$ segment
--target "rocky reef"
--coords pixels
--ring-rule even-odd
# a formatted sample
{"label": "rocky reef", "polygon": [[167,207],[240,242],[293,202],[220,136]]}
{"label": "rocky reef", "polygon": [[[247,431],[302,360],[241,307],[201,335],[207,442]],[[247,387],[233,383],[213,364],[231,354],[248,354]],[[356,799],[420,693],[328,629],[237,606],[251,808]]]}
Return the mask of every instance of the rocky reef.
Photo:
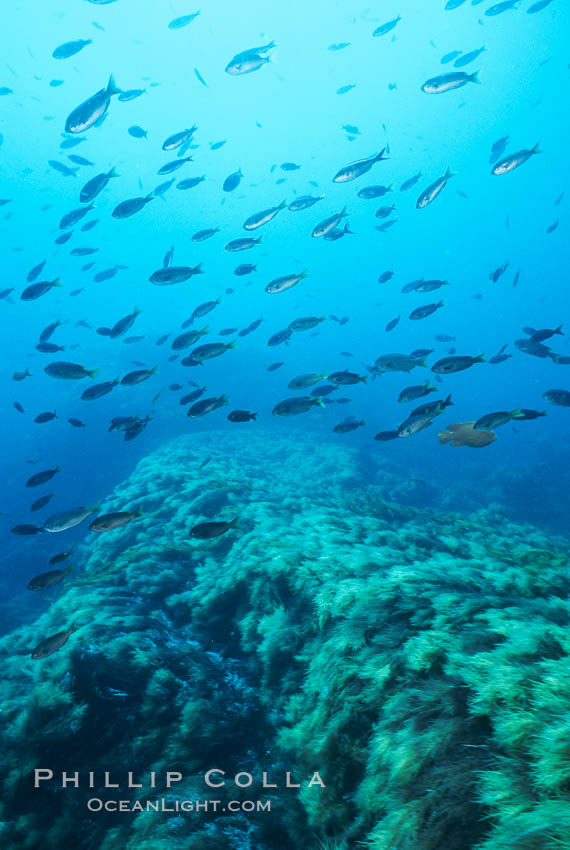
{"label": "rocky reef", "polygon": [[[4,850],[176,850],[357,850],[570,850],[570,572],[567,541],[510,521],[490,508],[469,517],[406,506],[385,499],[388,472],[371,475],[359,453],[347,447],[258,431],[238,434],[213,433],[174,440],[140,462],[131,476],[101,506],[101,511],[141,509],[141,516],[122,528],[98,535],[87,531],[73,573],[45,595],[45,613],[0,641],[3,671],[0,699],[2,756],[0,837]],[[270,800],[271,811],[176,812],[175,801],[212,799]],[[171,788],[114,789],[104,789],[104,771],[121,778],[177,771],[184,777]],[[238,517],[240,526],[211,541],[194,541],[188,533],[197,522]],[[252,787],[206,788],[203,774],[213,768],[253,775]],[[45,659],[32,660],[29,653],[42,639],[74,624],[77,630],[60,650]],[[87,800],[118,798],[141,802],[140,812],[89,812]],[[94,773],[93,787],[60,788],[60,772]],[[143,804],[161,795],[174,811],[146,811]],[[33,788],[34,769],[52,769],[55,779]],[[316,770],[326,786],[307,784]],[[285,788],[286,772],[302,787]],[[277,788],[262,788],[262,771]]]}

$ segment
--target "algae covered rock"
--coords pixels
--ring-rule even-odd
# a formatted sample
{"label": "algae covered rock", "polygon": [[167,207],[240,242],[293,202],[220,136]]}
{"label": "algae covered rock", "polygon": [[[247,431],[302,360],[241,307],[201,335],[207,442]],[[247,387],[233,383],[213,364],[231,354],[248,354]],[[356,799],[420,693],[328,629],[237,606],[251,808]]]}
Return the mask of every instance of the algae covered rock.
{"label": "algae covered rock", "polygon": [[[380,493],[398,490],[394,474],[383,471],[372,482],[357,451],[259,432],[255,436],[212,434],[174,440],[144,459],[102,506],[103,511],[141,509],[141,516],[123,528],[84,539],[76,576],[45,598],[45,611],[37,620],[2,639],[4,686],[2,690],[2,846],[11,850],[44,847],[211,850],[368,847],[374,850],[486,850],[570,848],[570,574],[566,543],[486,511],[470,517],[434,513],[385,501]],[[56,654],[37,662],[28,655],[40,639],[73,623],[78,630]],[[188,534],[196,523],[238,517],[239,524],[214,540],[194,541]],[[139,808],[121,814],[89,811],[88,799],[138,801]],[[238,811],[179,810],[182,801],[204,802],[213,798],[240,803]],[[212,768],[226,771],[226,787],[209,788],[203,777]],[[61,771],[80,771],[80,788],[60,789]],[[55,778],[33,789],[34,769],[52,769]],[[104,771],[118,778],[119,790],[104,788]],[[246,810],[245,801],[270,802],[266,810]],[[167,810],[145,810],[157,798],[167,800]],[[163,783],[168,770],[181,776],[169,789]],[[232,779],[241,772],[253,778],[243,788]],[[144,787],[128,788],[127,771]],[[92,788],[86,787],[88,770],[96,774]]]}

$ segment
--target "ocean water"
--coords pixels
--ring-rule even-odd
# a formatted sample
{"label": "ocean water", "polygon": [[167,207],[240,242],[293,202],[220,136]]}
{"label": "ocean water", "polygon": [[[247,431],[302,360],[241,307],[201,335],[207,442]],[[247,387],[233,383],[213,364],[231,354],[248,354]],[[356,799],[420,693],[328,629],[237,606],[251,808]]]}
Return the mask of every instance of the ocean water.
{"label": "ocean water", "polygon": [[[190,9],[177,0],[62,0],[58,5],[22,0],[4,9],[0,85],[3,381],[0,626],[7,683],[0,688],[5,753],[0,834],[10,848],[264,848],[495,849],[568,847],[570,760],[563,718],[568,717],[570,450],[570,347],[568,341],[568,5],[559,0],[511,3],[385,0],[381,3],[211,3]],[[261,775],[279,776],[273,813],[98,813],[87,808],[89,796],[105,798],[103,770],[121,771],[123,797],[153,797],[124,787],[124,771],[184,774],[176,794],[206,800],[203,773],[219,768],[256,776],[250,800],[266,797]],[[445,444],[440,432],[500,412],[493,442],[478,448]],[[82,207],[80,191],[90,179],[114,168],[116,173],[76,224],[62,227],[63,216]],[[198,388],[228,403],[191,419],[180,398]],[[145,380],[90,401],[81,397],[89,387],[149,369]],[[181,352],[171,346],[196,307],[220,301],[188,327],[208,332]],[[54,794],[64,771],[98,772],[94,786]],[[201,273],[164,287],[149,280],[156,270],[201,265]],[[72,564],[74,569],[40,594],[26,589],[34,576]],[[97,115],[87,100],[107,87],[111,74],[119,90],[144,90],[127,102],[111,91]],[[80,524],[54,534],[52,518],[83,505],[93,509]],[[199,345],[225,342],[236,346],[202,363],[181,363]],[[412,371],[382,370],[379,357],[418,351]],[[67,642],[43,658],[29,658],[41,641],[73,626]],[[97,372],[69,380],[50,376],[50,365],[61,360]],[[269,339],[303,316],[323,319],[276,346]],[[315,226],[343,210],[338,240],[313,237]],[[463,370],[443,374],[432,369],[441,357],[480,358]],[[282,417],[276,405],[313,392],[310,409]],[[341,169],[383,153],[383,160],[341,182],[332,180]],[[449,170],[454,174],[429,205],[418,209],[419,195]],[[435,390],[415,401],[398,401],[402,389],[429,381]],[[120,203],[137,197],[150,201],[129,218],[111,215]],[[403,424],[418,405],[448,401],[432,408],[409,434]],[[162,150],[168,136],[195,126],[187,147]],[[137,309],[132,327],[114,338],[100,332]],[[247,218],[282,204],[275,218],[247,232]],[[493,164],[523,152],[525,161],[505,174],[492,174]],[[452,90],[426,93],[425,81],[451,73]],[[225,245],[245,235],[262,239],[252,249],[231,253]],[[21,296],[34,281],[60,284],[31,301]],[[90,523],[122,511],[116,527],[96,535]],[[419,279],[446,281],[432,292],[401,291]],[[59,322],[49,341],[65,350],[38,351],[41,331]],[[283,292],[267,293],[270,281],[307,273]],[[89,42],[66,58],[54,58],[55,49],[81,38]],[[33,787],[33,770],[52,769],[50,787]],[[255,70],[232,74],[231,59],[243,53]],[[79,133],[67,120],[81,103],[87,128]],[[31,475],[60,467],[42,486],[25,486]],[[292,212],[288,205],[307,194],[319,199],[307,209]],[[182,154],[193,158],[169,175],[157,172]],[[291,379],[315,372],[306,389],[289,389]],[[410,319],[410,312],[442,301],[426,318]],[[358,197],[369,186],[386,186],[384,197]],[[115,417],[130,417],[130,429],[108,430]],[[302,779],[301,789],[283,787],[287,771]],[[347,434],[333,430],[349,417],[360,424]],[[240,170],[239,186],[225,192],[224,180]],[[235,410],[257,414],[248,422],[227,418]],[[191,236],[210,227],[218,230],[202,242]],[[32,503],[51,492],[49,503],[32,512]],[[176,185],[190,178],[204,178],[186,191]],[[244,262],[256,266],[247,276],[234,273]],[[317,771],[327,787],[306,786]],[[340,386],[320,396],[331,375]]]}

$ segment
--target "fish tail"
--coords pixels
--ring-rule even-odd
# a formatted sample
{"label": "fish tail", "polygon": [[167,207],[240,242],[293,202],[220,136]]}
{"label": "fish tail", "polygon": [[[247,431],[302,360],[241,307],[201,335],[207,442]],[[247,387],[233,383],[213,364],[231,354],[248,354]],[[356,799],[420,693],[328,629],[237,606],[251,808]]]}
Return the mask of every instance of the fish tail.
{"label": "fish tail", "polygon": [[278,209],[281,210],[287,207],[287,201],[285,200],[279,204]]}
{"label": "fish tail", "polygon": [[209,326],[205,326],[200,330],[200,334],[203,335],[209,334]]}
{"label": "fish tail", "polygon": [[425,361],[425,357],[423,357],[420,359],[415,361],[416,363],[416,365],[427,368],[427,365]]}
{"label": "fish tail", "polygon": [[451,394],[448,394],[448,395],[444,402],[442,406],[445,407],[449,406],[453,406],[453,402],[451,400],[452,397]]}
{"label": "fish tail", "polygon": [[231,528],[238,528],[239,526],[239,521],[240,517],[238,516],[228,523],[228,529]]}
{"label": "fish tail", "polygon": [[60,279],[58,276],[57,278],[53,280],[51,285],[54,287],[62,287],[62,284],[60,283]]}
{"label": "fish tail", "polygon": [[554,334],[564,335],[562,330],[563,324],[561,324],[554,330]]}
{"label": "fish tail", "polygon": [[118,177],[120,176],[116,171],[115,167],[113,166],[106,176],[109,178]]}
{"label": "fish tail", "polygon": [[219,399],[221,404],[226,405],[224,404],[229,404],[229,399],[225,393],[223,393]]}
{"label": "fish tail", "polygon": [[227,344],[227,348],[234,349],[238,347],[237,345],[237,341],[235,340]]}
{"label": "fish tail", "polygon": [[360,381],[366,384],[367,384],[368,377],[369,376],[365,375],[359,378]]}
{"label": "fish tail", "polygon": [[437,435],[439,439],[440,445],[444,445],[450,442],[454,438],[454,434],[449,432],[445,430],[441,430]]}
{"label": "fish tail", "polygon": [[389,158],[383,156],[386,151],[386,147],[384,147],[377,155],[374,160],[375,162],[379,162]]}
{"label": "fish tail", "polygon": [[87,370],[87,373],[89,377],[93,380],[95,380],[96,375],[98,371],[98,368],[91,370]]}
{"label": "fish tail", "polygon": [[473,362],[476,363],[481,363],[486,362],[485,357],[485,353],[483,353],[475,357]]}
{"label": "fish tail", "polygon": [[107,88],[107,93],[110,97],[116,94],[118,94],[122,91],[116,84],[113,73],[111,74],[109,80]]}
{"label": "fish tail", "polygon": [[251,413],[251,418],[255,421],[257,421],[258,412],[253,412],[255,413]]}
{"label": "fish tail", "polygon": [[538,141],[531,150],[531,154],[537,154],[542,153],[542,151],[539,146],[540,143]]}
{"label": "fish tail", "polygon": [[343,218],[347,216],[348,215],[347,210],[345,205],[341,211],[339,215],[339,218]]}
{"label": "fish tail", "polygon": [[306,270],[303,270],[299,277],[301,278],[299,279],[304,279],[308,277],[309,276],[309,272],[305,269]]}
{"label": "fish tail", "polygon": [[152,368],[151,373],[152,374],[157,374],[158,372],[158,364],[157,364]]}
{"label": "fish tail", "polygon": [[478,70],[469,75],[469,81],[474,82],[472,83],[480,84],[479,75],[480,71]]}
{"label": "fish tail", "polygon": [[62,574],[65,575],[69,574],[73,569],[73,565],[69,565],[66,569],[62,571]]}
{"label": "fish tail", "polygon": [[512,411],[511,412],[510,417],[511,415],[511,419],[524,418],[524,414],[521,414],[521,409],[517,408]]}
{"label": "fish tail", "polygon": [[448,167],[446,171],[446,173],[444,179],[449,179],[454,176],[456,176],[457,172],[454,172]]}
{"label": "fish tail", "polygon": [[203,273],[202,269],[203,263],[199,263],[197,266],[192,269],[193,273],[196,274],[201,274]]}

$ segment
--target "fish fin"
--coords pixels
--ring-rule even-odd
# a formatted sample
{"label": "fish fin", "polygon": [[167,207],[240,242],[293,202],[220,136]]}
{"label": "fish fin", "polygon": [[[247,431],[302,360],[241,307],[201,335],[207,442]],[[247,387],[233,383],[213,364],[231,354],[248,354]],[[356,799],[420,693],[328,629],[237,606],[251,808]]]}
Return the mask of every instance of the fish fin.
{"label": "fish fin", "polygon": [[111,74],[108,82],[107,89],[107,94],[110,96],[121,93],[121,89],[117,87],[113,74]]}
{"label": "fish fin", "polygon": [[478,76],[480,72],[479,70],[478,70],[469,75],[469,81],[474,82],[472,83],[480,84],[480,81]]}

